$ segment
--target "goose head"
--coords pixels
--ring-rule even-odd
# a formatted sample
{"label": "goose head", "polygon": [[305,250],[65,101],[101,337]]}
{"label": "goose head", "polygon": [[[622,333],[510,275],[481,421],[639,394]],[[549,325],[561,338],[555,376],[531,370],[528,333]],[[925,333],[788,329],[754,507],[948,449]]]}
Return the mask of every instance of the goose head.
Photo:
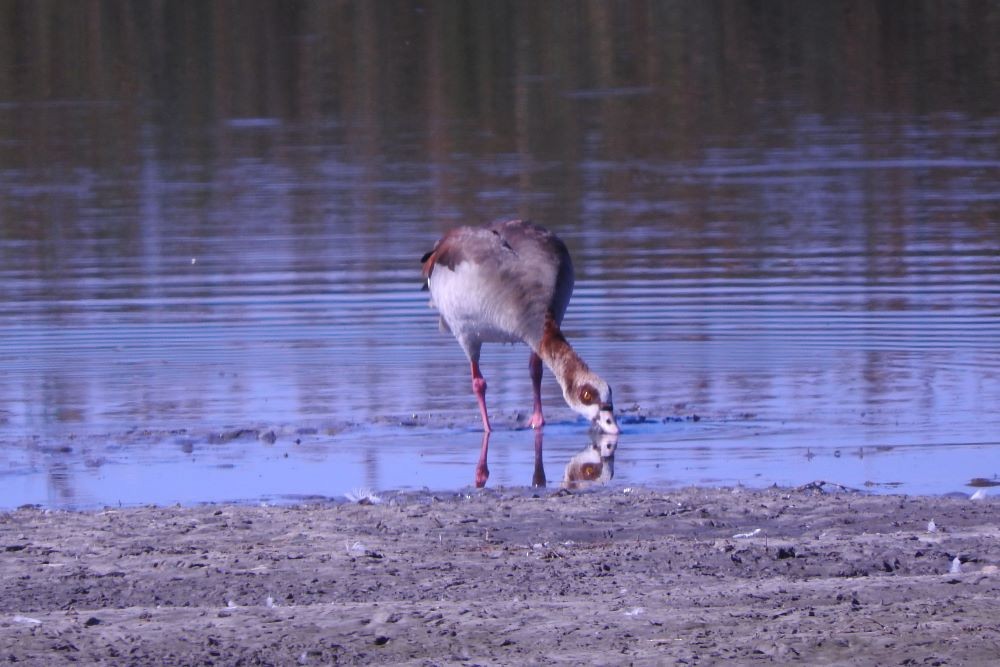
{"label": "goose head", "polygon": [[618,435],[620,431],[613,409],[612,390],[604,380],[591,371],[587,370],[576,375],[573,382],[563,386],[563,393],[565,401],[574,411],[590,420],[593,425],[602,432],[611,435]]}

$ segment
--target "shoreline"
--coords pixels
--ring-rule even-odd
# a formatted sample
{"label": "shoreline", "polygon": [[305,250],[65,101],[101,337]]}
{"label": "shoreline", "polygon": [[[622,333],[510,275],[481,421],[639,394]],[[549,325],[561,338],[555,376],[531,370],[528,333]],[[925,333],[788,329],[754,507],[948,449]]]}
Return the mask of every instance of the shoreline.
{"label": "shoreline", "polygon": [[998,500],[837,492],[807,486],[796,489],[698,488],[522,492],[503,489],[442,495],[399,493],[377,504],[333,503],[270,506],[226,504],[71,511],[24,508],[0,514],[0,659],[26,663],[182,664],[556,664],[587,661],[609,664],[710,664],[722,661],[897,664],[986,664],[1000,660],[1000,525]]}

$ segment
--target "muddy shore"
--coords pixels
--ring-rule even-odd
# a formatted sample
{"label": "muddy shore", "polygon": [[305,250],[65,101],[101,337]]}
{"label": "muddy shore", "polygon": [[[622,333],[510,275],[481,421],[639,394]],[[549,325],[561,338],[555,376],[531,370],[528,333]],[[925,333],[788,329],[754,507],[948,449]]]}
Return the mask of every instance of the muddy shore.
{"label": "muddy shore", "polygon": [[0,661],[15,664],[155,664],[280,665],[371,664],[742,664],[758,662],[816,664],[997,664],[1000,660],[1000,503],[995,499],[869,495],[810,487],[796,490],[688,489],[666,492],[639,489],[568,492],[554,490],[490,490],[457,494],[389,496],[378,503],[277,507],[221,505],[70,512],[26,508],[0,514]]}

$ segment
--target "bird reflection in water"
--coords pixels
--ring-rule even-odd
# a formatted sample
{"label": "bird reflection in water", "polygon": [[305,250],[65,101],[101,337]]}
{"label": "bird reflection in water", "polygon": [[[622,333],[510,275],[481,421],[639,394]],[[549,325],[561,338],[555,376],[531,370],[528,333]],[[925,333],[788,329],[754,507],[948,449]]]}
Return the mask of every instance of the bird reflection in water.
{"label": "bird reflection in water", "polygon": [[562,486],[569,489],[580,489],[599,484],[607,484],[614,476],[614,457],[618,442],[618,436],[604,433],[593,434],[591,443],[580,452],[573,456],[565,468]]}
{"label": "bird reflection in water", "polygon": [[[591,441],[583,450],[574,455],[566,465],[561,486],[570,489],[579,489],[598,484],[607,484],[614,476],[614,457],[618,442],[618,435],[591,431]],[[535,487],[544,487],[547,483],[542,457],[543,441],[543,429],[537,429],[534,434],[534,464],[531,485]],[[480,455],[475,472],[475,486],[483,489],[489,477],[487,461],[490,432],[483,432]]]}

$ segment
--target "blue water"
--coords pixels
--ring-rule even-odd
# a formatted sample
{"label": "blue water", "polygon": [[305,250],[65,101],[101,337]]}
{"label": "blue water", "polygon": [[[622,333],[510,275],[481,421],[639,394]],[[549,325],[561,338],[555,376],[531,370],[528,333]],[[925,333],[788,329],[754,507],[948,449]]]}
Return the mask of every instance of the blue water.
{"label": "blue water", "polygon": [[[878,492],[930,493],[969,492],[972,479],[1000,476],[1000,118],[954,82],[907,62],[881,63],[887,81],[907,82],[899,100],[876,86],[869,95],[833,101],[823,93],[827,72],[851,81],[852,65],[833,60],[812,74],[801,65],[763,63],[776,78],[770,91],[726,89],[732,100],[703,99],[697,82],[731,77],[715,59],[724,49],[672,67],[693,67],[691,98],[655,69],[614,74],[581,60],[576,78],[546,60],[512,60],[513,75],[479,79],[448,73],[455,61],[418,42],[446,70],[412,76],[407,53],[392,53],[381,75],[354,81],[350,60],[275,61],[264,98],[250,70],[187,70],[161,53],[183,96],[136,59],[137,88],[100,88],[121,65],[86,52],[78,89],[51,72],[31,49],[0,105],[0,509],[33,503],[54,507],[237,500],[277,502],[342,495],[353,488],[454,490],[471,485],[480,444],[479,421],[463,352],[438,326],[420,286],[419,258],[447,228],[509,216],[529,217],[558,231],[573,252],[578,280],[564,329],[585,360],[611,383],[623,425],[613,485],[799,485],[819,479]],[[534,476],[533,433],[515,428],[531,411],[526,349],[487,345],[482,361],[499,430],[490,438],[490,486],[528,485]],[[589,439],[546,373],[544,463],[550,487]],[[261,25],[305,49],[331,36],[307,21],[297,27]],[[637,45],[614,32],[611,52],[593,56],[629,63]],[[576,48],[569,37],[537,49],[544,56]],[[964,77],[997,77],[986,61]],[[289,93],[281,85],[304,77],[312,83]],[[412,95],[414,105],[388,103],[390,95]],[[229,108],[208,90],[231,91]],[[188,31],[206,30],[194,16],[185,18]],[[107,49],[144,49],[140,41]]]}

